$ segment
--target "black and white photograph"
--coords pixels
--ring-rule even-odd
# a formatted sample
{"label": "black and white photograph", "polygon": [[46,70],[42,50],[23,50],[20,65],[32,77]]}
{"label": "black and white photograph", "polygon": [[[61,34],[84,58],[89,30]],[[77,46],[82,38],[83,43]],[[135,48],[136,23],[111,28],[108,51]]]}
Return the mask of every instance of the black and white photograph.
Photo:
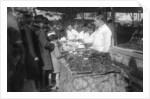
{"label": "black and white photograph", "polygon": [[0,46],[1,47],[0,51],[0,98],[29,98],[72,99],[82,98],[87,99],[113,98],[117,99],[128,98],[140,98],[149,99],[150,81],[149,77],[150,73],[150,33],[149,29],[150,25],[150,11],[146,2],[138,0],[115,0],[63,0],[18,0],[1,0],[0,3]]}
{"label": "black and white photograph", "polygon": [[10,92],[143,92],[143,11],[142,7],[7,7],[7,91]]}

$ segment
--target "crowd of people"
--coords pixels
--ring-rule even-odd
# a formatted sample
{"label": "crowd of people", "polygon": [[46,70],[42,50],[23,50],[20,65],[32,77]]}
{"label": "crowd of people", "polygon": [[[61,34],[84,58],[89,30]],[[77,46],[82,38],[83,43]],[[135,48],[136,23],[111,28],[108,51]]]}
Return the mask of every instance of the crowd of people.
{"label": "crowd of people", "polygon": [[58,45],[59,45],[58,40],[64,39],[67,40],[72,41],[77,40],[84,43],[85,44],[87,44],[90,49],[105,53],[108,53],[111,45],[111,39],[112,33],[108,26],[106,24],[106,18],[102,15],[97,15],[95,18],[94,23],[82,24],[80,24],[76,22],[68,23],[65,27],[63,24],[56,22],[50,22],[47,18],[42,15],[34,15],[25,10],[25,11],[19,8],[15,8],[14,11],[10,8],[8,8],[7,19],[7,64],[7,91],[22,91],[24,81],[32,80],[35,83],[36,89],[44,90],[49,88],[52,89],[56,89],[56,91],[59,87],[60,72],[61,66],[66,65],[66,64],[63,59],[63,55],[60,51]]}

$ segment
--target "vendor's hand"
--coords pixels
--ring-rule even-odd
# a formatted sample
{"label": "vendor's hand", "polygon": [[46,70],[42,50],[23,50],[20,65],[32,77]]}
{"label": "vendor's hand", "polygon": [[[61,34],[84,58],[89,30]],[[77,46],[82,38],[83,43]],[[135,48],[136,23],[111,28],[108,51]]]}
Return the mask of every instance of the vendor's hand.
{"label": "vendor's hand", "polygon": [[96,53],[100,53],[100,52],[92,48],[91,49],[91,54]]}

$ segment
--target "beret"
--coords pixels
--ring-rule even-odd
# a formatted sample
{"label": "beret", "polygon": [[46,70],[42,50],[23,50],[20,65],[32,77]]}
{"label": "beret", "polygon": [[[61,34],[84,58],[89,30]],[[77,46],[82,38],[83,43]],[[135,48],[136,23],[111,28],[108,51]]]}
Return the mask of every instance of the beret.
{"label": "beret", "polygon": [[44,21],[44,16],[42,15],[38,15],[34,16],[34,21],[35,23],[39,23]]}

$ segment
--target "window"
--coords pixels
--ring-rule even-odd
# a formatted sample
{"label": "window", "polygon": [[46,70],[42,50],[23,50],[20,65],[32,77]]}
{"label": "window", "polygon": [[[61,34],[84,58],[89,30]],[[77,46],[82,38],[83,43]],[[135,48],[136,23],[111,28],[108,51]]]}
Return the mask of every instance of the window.
{"label": "window", "polygon": [[116,31],[115,30],[116,34],[116,45],[114,46],[118,46],[123,48],[130,49],[134,50],[143,51],[143,19],[142,15],[144,14],[140,13],[117,13],[116,11],[115,15],[115,19]]}

